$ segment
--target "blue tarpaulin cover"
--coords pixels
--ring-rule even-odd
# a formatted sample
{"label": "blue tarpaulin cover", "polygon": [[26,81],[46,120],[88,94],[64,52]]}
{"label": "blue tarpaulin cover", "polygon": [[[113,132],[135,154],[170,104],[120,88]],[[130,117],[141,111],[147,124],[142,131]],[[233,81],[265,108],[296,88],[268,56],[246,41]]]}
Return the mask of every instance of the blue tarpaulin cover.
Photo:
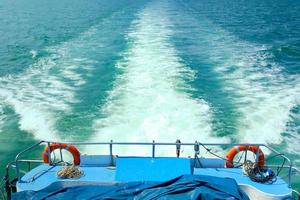
{"label": "blue tarpaulin cover", "polygon": [[197,175],[184,175],[168,181],[159,183],[155,182],[140,182],[116,183],[112,185],[92,185],[70,186],[63,186],[57,182],[40,191],[24,191],[13,194],[13,199],[16,200],[33,199],[31,200],[44,199],[50,200],[59,199],[69,200],[82,199],[131,199],[140,200],[161,199],[165,200],[172,199],[190,199],[194,200],[203,199],[207,200],[224,199],[230,199],[249,200],[248,196],[241,190],[234,179]]}

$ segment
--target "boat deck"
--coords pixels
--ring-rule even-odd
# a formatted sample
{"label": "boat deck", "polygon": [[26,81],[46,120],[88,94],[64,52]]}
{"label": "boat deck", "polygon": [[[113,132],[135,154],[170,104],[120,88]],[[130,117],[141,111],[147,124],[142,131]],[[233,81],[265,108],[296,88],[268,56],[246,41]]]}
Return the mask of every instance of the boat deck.
{"label": "boat deck", "polygon": [[84,175],[77,179],[59,179],[56,174],[63,166],[51,166],[47,164],[43,164],[33,169],[25,175],[22,178],[17,184],[17,191],[31,190],[38,191],[56,182],[72,182],[78,184],[89,182],[90,183],[104,183],[143,181],[165,181],[181,175],[188,174],[207,175],[219,177],[226,177],[234,179],[243,190],[249,195],[250,199],[283,199],[291,196],[292,190],[285,181],[278,177],[276,181],[272,184],[262,184],[251,181],[247,176],[243,175],[242,169],[238,168],[195,168],[193,164],[193,159],[187,158],[163,158],[133,157],[119,157],[115,159],[115,164],[112,166],[102,166],[96,163],[83,162],[80,168],[84,173]]}

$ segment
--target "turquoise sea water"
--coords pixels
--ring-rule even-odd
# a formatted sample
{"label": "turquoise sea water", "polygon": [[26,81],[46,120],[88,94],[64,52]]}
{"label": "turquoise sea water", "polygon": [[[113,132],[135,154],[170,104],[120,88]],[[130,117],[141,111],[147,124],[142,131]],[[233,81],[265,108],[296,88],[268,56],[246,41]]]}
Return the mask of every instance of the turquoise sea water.
{"label": "turquoise sea water", "polygon": [[51,0],[1,0],[0,6],[0,169],[22,149],[42,139],[61,141],[108,141],[112,139],[116,141],[174,141],[178,138],[185,142],[247,142],[266,143],[290,156],[295,164],[300,166],[300,12],[300,1],[284,0],[247,1],[233,0],[144,0],[88,0]]}

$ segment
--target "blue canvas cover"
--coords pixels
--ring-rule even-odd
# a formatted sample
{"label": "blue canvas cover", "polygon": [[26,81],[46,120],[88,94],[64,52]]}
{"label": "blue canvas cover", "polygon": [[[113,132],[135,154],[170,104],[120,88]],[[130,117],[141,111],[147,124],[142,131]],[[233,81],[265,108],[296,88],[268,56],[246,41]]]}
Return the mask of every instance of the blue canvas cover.
{"label": "blue canvas cover", "polygon": [[183,199],[202,200],[228,199],[249,200],[248,196],[244,193],[233,179],[227,178],[221,178],[209,176],[195,175],[184,175],[168,181],[159,183],[155,182],[140,182],[118,183],[111,185],[87,185],[67,187],[62,187],[62,185],[57,182],[40,191],[24,191],[13,194],[13,200],[19,200],[30,199],[34,200],[43,199],[51,200],[62,199],[66,200],[85,199],[119,199],[117,200],[130,199],[140,200],[161,199],[165,200],[172,199]]}

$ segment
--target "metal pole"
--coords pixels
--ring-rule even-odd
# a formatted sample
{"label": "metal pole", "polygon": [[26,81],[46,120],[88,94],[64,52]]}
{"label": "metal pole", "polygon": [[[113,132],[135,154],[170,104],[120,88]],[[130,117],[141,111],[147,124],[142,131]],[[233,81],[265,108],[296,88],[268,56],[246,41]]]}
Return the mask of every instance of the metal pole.
{"label": "metal pole", "polygon": [[44,141],[41,141],[29,147],[17,154],[17,156],[15,158],[15,165],[16,175],[18,179],[19,183],[21,180],[20,174],[19,163],[19,159],[21,156],[22,155],[26,152],[41,144],[42,143],[44,143]]}
{"label": "metal pole", "polygon": [[61,144],[60,147],[60,159],[61,157],[60,161],[63,162],[63,158]]}
{"label": "metal pole", "polygon": [[16,170],[16,174],[19,182],[21,180],[20,176],[19,165],[18,161],[15,162]]}
{"label": "metal pole", "polygon": [[109,148],[111,160],[111,165],[113,165],[113,140],[110,140]]}
{"label": "metal pole", "polygon": [[180,154],[181,142],[178,138],[176,141],[176,155],[178,159],[180,156]]}
{"label": "metal pole", "polygon": [[11,198],[11,186],[9,174],[9,168],[12,166],[10,165],[14,162],[11,162],[7,164],[5,174],[4,181],[5,179],[5,190],[7,195],[7,199],[10,200]]}
{"label": "metal pole", "polygon": [[290,189],[291,187],[291,180],[292,176],[291,178],[292,174],[292,160],[291,163],[289,167],[289,172],[288,181],[288,185]]}
{"label": "metal pole", "polygon": [[200,150],[199,145],[197,141],[195,141],[194,150],[195,154],[195,158],[200,154]]}
{"label": "metal pole", "polygon": [[246,148],[244,160],[244,164],[245,164],[247,160],[248,146],[246,146]]}
{"label": "metal pole", "polygon": [[47,142],[48,150],[47,152],[49,163],[50,166],[52,162],[51,159],[51,148],[50,150],[51,146],[50,148],[50,142]]}
{"label": "metal pole", "polygon": [[258,163],[259,158],[259,154],[260,146],[258,144],[257,146],[256,159],[256,163]]}
{"label": "metal pole", "polygon": [[155,141],[153,139],[152,144],[153,142],[152,147],[152,158],[156,157],[155,156]]}

